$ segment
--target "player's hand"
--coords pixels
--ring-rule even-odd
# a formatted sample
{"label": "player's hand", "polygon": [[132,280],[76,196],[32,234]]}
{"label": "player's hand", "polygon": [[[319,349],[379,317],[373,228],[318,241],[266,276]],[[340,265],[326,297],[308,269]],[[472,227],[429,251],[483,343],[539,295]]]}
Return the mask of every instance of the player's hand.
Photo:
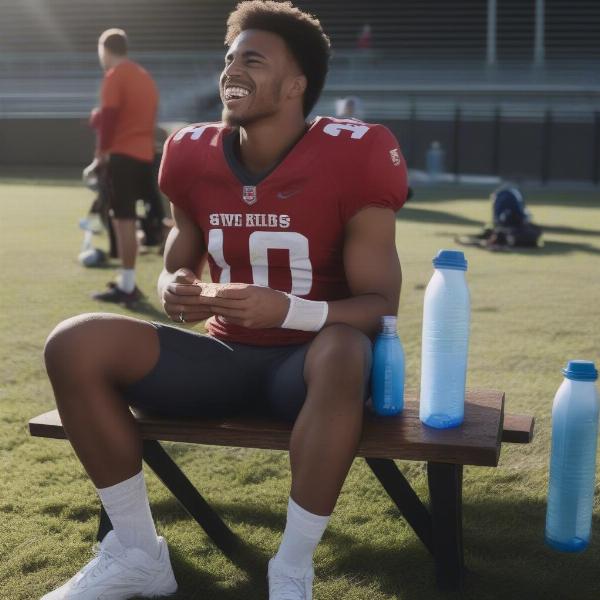
{"label": "player's hand", "polygon": [[164,288],[162,298],[163,308],[172,320],[176,322],[196,323],[207,319],[215,314],[207,304],[201,302],[200,299],[205,285],[215,285],[202,283],[190,269],[182,268],[177,271],[172,282]]}
{"label": "player's hand", "polygon": [[[248,328],[269,328],[280,327],[287,315],[289,307],[289,299],[284,293],[267,287],[248,284],[233,283],[231,284],[218,284],[214,289],[206,288],[205,292],[201,297],[201,302],[209,304],[212,311],[230,323]],[[214,298],[208,296],[214,293]]]}

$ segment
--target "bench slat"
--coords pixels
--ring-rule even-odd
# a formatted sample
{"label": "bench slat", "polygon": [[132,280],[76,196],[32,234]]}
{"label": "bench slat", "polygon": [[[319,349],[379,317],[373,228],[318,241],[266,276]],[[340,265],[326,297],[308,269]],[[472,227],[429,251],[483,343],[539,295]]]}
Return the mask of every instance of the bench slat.
{"label": "bench slat", "polygon": [[502,442],[517,443],[528,443],[532,441],[535,421],[534,417],[529,415],[511,414],[504,414],[504,420],[502,438]]}
{"label": "bench slat", "polygon": [[[466,395],[465,420],[461,427],[445,430],[436,430],[423,426],[418,417],[418,403],[415,392],[407,391],[405,398],[405,408],[400,418],[379,417],[368,415],[365,420],[361,442],[357,454],[364,457],[430,461],[472,465],[497,466],[502,441],[526,442],[531,439],[533,420],[527,416],[503,417],[504,393],[493,390],[468,390]],[[220,420],[196,419],[171,419],[135,413],[143,438],[148,439],[240,447],[288,450],[291,425],[270,419],[246,417]],[[54,410],[34,418],[28,423],[32,436],[65,439],[65,435],[58,412]],[[502,430],[502,423],[508,424],[508,429]]]}

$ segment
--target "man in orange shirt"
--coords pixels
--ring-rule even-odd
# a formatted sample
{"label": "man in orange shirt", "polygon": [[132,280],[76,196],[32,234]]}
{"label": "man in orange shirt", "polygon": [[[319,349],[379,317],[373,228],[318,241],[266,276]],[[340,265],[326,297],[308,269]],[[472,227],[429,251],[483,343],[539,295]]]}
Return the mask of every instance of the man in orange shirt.
{"label": "man in orange shirt", "polygon": [[101,101],[96,159],[106,166],[111,213],[122,267],[115,282],[109,282],[107,290],[93,295],[96,300],[132,305],[140,298],[141,294],[135,283],[135,265],[137,253],[136,224],[136,202],[140,199],[160,207],[160,200],[153,171],[154,147],[154,137],[158,99],[157,87],[148,72],[127,57],[127,36],[122,29],[109,29],[102,33],[98,42],[98,56],[105,73],[101,91]]}

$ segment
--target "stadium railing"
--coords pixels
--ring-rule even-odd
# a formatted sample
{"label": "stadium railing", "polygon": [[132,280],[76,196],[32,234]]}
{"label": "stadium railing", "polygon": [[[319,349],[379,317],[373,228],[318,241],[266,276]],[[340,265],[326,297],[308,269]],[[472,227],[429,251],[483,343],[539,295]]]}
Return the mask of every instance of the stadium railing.
{"label": "stadium railing", "polygon": [[[600,70],[596,59],[576,61],[562,60],[548,61],[543,67],[534,68],[527,62],[515,60],[490,69],[482,60],[462,60],[456,56],[435,60],[413,59],[407,60],[378,51],[365,55],[355,50],[342,50],[334,53],[326,88],[316,111],[322,114],[332,113],[335,98],[352,95],[361,97],[366,115],[371,119],[405,118],[412,104],[417,104],[424,117],[436,119],[442,112],[469,105],[478,105],[492,115],[498,106],[518,116],[543,115],[548,107],[561,111],[576,110],[585,117],[600,109]],[[13,53],[0,56],[0,117],[40,116],[85,117],[96,103],[102,74],[95,54],[91,53]],[[199,120],[204,101],[217,95],[217,79],[223,63],[223,51],[144,53],[131,54],[155,76],[161,95],[161,119]]]}

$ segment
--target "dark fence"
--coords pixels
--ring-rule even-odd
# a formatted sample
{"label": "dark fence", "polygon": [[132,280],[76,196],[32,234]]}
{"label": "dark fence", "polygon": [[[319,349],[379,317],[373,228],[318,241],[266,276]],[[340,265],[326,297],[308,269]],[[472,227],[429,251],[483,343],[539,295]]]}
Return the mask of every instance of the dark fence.
{"label": "dark fence", "polygon": [[[493,175],[518,180],[536,180],[543,183],[567,180],[600,184],[600,111],[595,113],[589,121],[562,120],[550,110],[541,118],[512,117],[497,111],[494,118],[484,120],[468,118],[457,108],[453,119],[435,120],[419,117],[415,109],[408,118],[383,121],[398,137],[408,164],[412,168],[425,170],[426,152],[434,140],[440,142],[445,154],[446,170],[457,175]],[[94,145],[93,135],[84,119],[49,119],[0,119],[0,166],[34,166],[46,167],[83,166],[91,161]]]}
{"label": "dark fence", "polygon": [[498,109],[492,119],[482,120],[469,118],[457,107],[453,119],[433,120],[419,118],[415,109],[407,119],[385,121],[386,125],[393,131],[399,139],[408,164],[413,168],[426,170],[426,153],[433,141],[438,141],[444,150],[446,170],[455,175],[492,175],[518,180],[536,180],[542,183],[553,181],[578,181],[600,185],[600,111],[596,112],[587,119],[562,119],[548,109],[541,117],[521,117],[505,115]]}

